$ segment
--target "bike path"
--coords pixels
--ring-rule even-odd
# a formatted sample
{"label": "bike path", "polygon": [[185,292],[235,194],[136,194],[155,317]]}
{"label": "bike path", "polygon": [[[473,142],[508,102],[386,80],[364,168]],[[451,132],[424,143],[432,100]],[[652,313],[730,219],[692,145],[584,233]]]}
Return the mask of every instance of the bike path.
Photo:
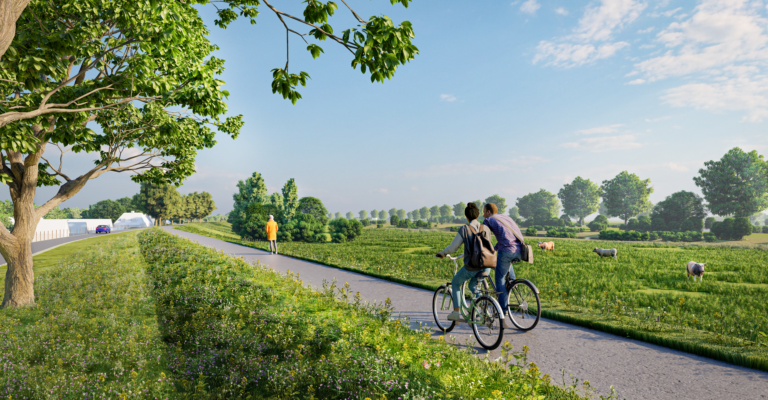
{"label": "bike path", "polygon": [[[517,352],[526,344],[530,349],[529,361],[536,363],[542,372],[550,375],[555,382],[562,384],[561,370],[565,368],[565,384],[570,384],[569,374],[581,380],[587,380],[602,394],[606,394],[612,384],[622,399],[719,399],[728,398],[751,399],[768,399],[768,373],[738,366],[622,337],[542,318],[536,328],[529,332],[522,333],[516,330],[506,330],[504,340],[509,340]],[[323,265],[279,255],[272,255],[268,252],[166,227],[168,231],[236,257],[241,257],[250,262],[258,261],[279,272],[299,272],[306,286],[322,287],[323,279],[337,281],[339,286],[348,281],[352,291],[359,291],[363,300],[381,302],[390,297],[396,313],[409,317],[413,327],[417,327],[419,323],[435,327],[431,309],[433,292]],[[456,336],[456,343],[463,348],[466,340],[475,341],[469,325],[461,324],[446,336]],[[490,354],[491,360],[499,357],[501,352],[498,348]],[[478,356],[485,357],[485,350],[477,345]],[[436,339],[442,332],[436,331],[433,335]],[[446,268],[452,267],[447,260]]]}

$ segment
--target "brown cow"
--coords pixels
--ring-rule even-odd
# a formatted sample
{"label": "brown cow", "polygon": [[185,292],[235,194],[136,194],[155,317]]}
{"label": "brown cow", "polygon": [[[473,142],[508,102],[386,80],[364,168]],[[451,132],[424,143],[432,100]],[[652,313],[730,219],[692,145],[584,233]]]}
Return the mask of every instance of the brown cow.
{"label": "brown cow", "polygon": [[554,251],[554,242],[550,242],[538,242],[538,247],[545,251],[550,250]]}

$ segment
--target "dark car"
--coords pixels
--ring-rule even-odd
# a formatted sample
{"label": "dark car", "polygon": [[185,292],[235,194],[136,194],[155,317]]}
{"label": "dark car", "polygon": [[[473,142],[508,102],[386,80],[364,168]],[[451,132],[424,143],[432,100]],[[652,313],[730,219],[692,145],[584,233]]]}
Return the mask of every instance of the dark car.
{"label": "dark car", "polygon": [[105,233],[107,234],[111,233],[111,227],[106,225],[98,225],[96,228],[95,232],[96,234],[101,233]]}

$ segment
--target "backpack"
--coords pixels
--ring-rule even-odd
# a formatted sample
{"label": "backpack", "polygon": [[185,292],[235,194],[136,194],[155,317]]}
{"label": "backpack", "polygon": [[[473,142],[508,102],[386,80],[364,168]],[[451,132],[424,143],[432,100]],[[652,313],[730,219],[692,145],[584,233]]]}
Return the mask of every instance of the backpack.
{"label": "backpack", "polygon": [[521,245],[520,251],[521,255],[521,260],[533,264],[533,253],[531,245],[526,245],[523,238],[517,235],[517,233],[504,222],[499,219],[498,221],[500,222],[511,231],[516,238],[517,238]]}
{"label": "backpack", "polygon": [[467,265],[470,269],[477,270],[496,267],[497,255],[487,232],[482,225],[481,227],[481,231],[477,232],[471,225],[467,225],[473,236],[467,239],[469,245],[469,259]]}

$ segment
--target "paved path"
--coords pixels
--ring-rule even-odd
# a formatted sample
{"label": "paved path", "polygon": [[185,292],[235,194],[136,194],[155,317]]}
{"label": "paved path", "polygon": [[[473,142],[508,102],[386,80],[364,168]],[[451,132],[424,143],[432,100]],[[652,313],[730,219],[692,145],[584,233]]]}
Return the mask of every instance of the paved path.
{"label": "paved path", "polygon": [[[567,383],[569,373],[582,380],[586,379],[604,395],[612,384],[623,399],[768,399],[768,373],[732,365],[646,343],[550,320],[542,319],[535,329],[529,332],[507,331],[505,339],[510,341],[518,352],[524,344],[530,347],[530,361],[535,362],[543,373],[548,373],[559,382],[562,376],[561,369],[565,369]],[[260,261],[280,273],[289,270],[300,273],[302,281],[315,287],[321,287],[323,279],[335,279],[341,284],[348,281],[353,291],[359,291],[366,301],[381,301],[390,298],[396,311],[410,317],[412,324],[423,323],[434,326],[431,310],[432,292],[322,265],[278,255],[272,255],[264,251],[169,228],[169,231],[232,255],[244,257],[248,261]],[[465,343],[465,339],[472,336],[471,329],[465,324],[461,324],[450,333],[457,337],[457,343]],[[497,350],[491,353],[492,360],[500,355]],[[484,350],[478,346],[479,355],[484,355]]]}
{"label": "paved path", "polygon": [[[32,254],[34,255],[68,243],[103,235],[105,234],[84,234],[80,235],[34,242],[31,245]],[[6,262],[3,256],[0,254],[0,266],[4,266]],[[111,233],[116,234],[126,232],[125,230],[118,230]]]}

